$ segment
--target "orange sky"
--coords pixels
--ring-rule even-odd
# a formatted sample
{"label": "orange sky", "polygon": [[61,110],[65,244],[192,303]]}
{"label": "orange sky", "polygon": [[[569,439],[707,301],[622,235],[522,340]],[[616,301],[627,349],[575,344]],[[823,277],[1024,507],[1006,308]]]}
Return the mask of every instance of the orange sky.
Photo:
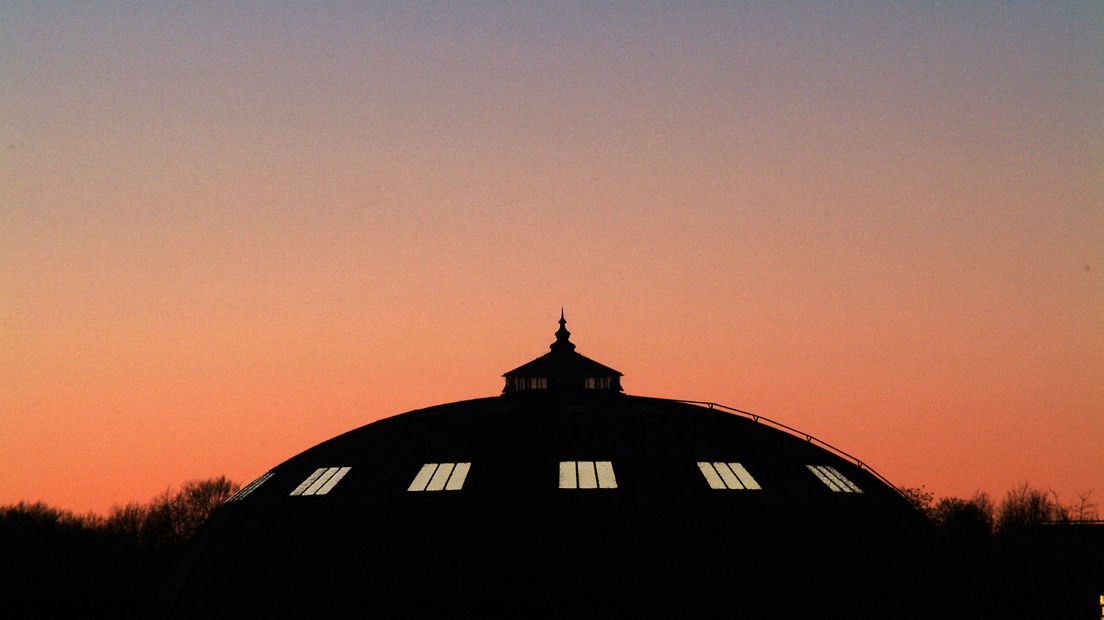
{"label": "orange sky", "polygon": [[0,21],[0,504],[33,499],[84,512],[141,500],[188,479],[225,474],[243,483],[323,439],[385,416],[428,405],[499,393],[502,373],[547,351],[562,304],[580,352],[623,371],[628,393],[715,401],[775,418],[858,455],[900,486],[925,485],[939,495],[1000,494],[1020,481],[1055,490],[1064,502],[1104,485],[1104,55],[1101,6],[1088,2],[1031,6],[979,3],[933,7],[864,5],[660,8],[652,5],[341,8],[4,4]]}

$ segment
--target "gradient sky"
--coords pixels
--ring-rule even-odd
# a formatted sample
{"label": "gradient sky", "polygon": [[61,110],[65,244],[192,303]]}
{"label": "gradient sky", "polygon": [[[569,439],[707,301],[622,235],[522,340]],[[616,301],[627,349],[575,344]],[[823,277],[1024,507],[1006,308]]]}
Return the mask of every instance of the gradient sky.
{"label": "gradient sky", "polygon": [[628,393],[716,401],[778,419],[858,455],[900,486],[925,486],[939,495],[1000,494],[1020,482],[1054,490],[1067,503],[1088,490],[1104,505],[1104,7],[1101,3],[751,3],[407,4],[388,9],[350,4],[5,2],[0,7],[0,504],[35,499],[80,512],[143,500],[185,480],[225,474],[243,483],[317,442],[382,417],[429,405],[499,393],[502,373],[548,351],[562,304],[580,352],[622,371]]}

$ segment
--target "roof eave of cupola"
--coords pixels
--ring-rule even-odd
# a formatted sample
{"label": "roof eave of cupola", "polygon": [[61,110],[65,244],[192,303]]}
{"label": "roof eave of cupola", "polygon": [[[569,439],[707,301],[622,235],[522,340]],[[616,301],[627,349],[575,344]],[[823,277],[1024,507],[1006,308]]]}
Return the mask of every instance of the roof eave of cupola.
{"label": "roof eave of cupola", "polygon": [[606,366],[583,355],[572,351],[568,355],[552,353],[546,354],[503,374],[502,377],[519,376],[527,376],[552,373],[561,374],[567,373],[578,374],[582,376],[625,376],[620,371]]}

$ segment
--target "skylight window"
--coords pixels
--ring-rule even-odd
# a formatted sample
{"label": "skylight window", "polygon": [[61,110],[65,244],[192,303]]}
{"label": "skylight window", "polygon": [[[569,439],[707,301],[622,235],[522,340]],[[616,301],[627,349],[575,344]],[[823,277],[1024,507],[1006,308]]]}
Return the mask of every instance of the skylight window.
{"label": "skylight window", "polygon": [[733,462],[729,463],[719,462],[698,462],[697,464],[709,485],[712,489],[725,490],[759,490],[762,488],[741,463]]}
{"label": "skylight window", "polygon": [[236,501],[240,501],[251,493],[262,484],[274,475],[274,472],[269,471],[247,485],[241,489],[227,500],[227,502]]}
{"label": "skylight window", "polygon": [[319,468],[290,493],[291,496],[327,495],[336,485],[351,469],[351,467],[331,467],[327,468]]}
{"label": "skylight window", "polygon": [[807,465],[808,469],[814,473],[818,478],[823,483],[834,492],[855,493],[862,493],[863,491],[833,467],[824,465]]}
{"label": "skylight window", "polygon": [[427,463],[421,468],[408,488],[409,492],[434,491],[447,490],[445,491],[461,490],[471,465],[470,461],[460,463]]}
{"label": "skylight window", "polygon": [[559,478],[559,489],[588,489],[601,488],[605,489],[618,488],[611,461],[561,461],[560,465]]}

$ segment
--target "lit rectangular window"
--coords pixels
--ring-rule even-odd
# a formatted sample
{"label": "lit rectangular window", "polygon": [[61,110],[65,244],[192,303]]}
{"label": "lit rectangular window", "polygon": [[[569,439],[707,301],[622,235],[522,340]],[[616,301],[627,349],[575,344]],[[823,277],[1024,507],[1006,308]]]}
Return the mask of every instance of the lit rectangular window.
{"label": "lit rectangular window", "polygon": [[331,467],[327,468],[319,468],[290,493],[291,496],[300,496],[323,495],[328,494],[336,485],[351,469],[351,467]]}
{"label": "lit rectangular window", "polygon": [[240,501],[251,493],[262,484],[274,475],[274,472],[269,471],[247,485],[241,489],[226,501]]}
{"label": "lit rectangular window", "polygon": [[718,474],[712,463],[706,462],[698,462],[697,465],[706,479],[707,482],[712,489],[723,490],[728,488]]}
{"label": "lit rectangular window", "polygon": [[315,492],[315,494],[320,495],[328,494],[347,473],[352,468],[348,467],[341,467],[321,485]]}
{"label": "lit rectangular window", "polygon": [[578,487],[582,489],[591,489],[598,488],[598,481],[594,463],[591,461],[585,461],[577,463],[578,483]]}
{"label": "lit rectangular window", "polygon": [[463,463],[457,463],[448,481],[445,486],[445,490],[461,490],[471,465],[470,463],[465,462]]}
{"label": "lit rectangular window", "polygon": [[470,461],[463,463],[430,463],[423,465],[408,488],[409,492],[434,491],[446,490],[450,491],[462,489],[465,480],[471,465]]}
{"label": "lit rectangular window", "polygon": [[611,462],[607,461],[597,461],[595,465],[598,481],[599,488],[617,488],[617,484]]}
{"label": "lit rectangular window", "polygon": [[833,467],[822,465],[807,465],[808,469],[813,472],[822,483],[834,492],[857,493],[862,493],[861,489]]}
{"label": "lit rectangular window", "polygon": [[560,461],[559,488],[566,489],[591,489],[600,488],[607,489],[618,488],[611,461]]}
{"label": "lit rectangular window", "polygon": [[560,462],[559,473],[559,488],[564,489],[573,489],[578,488],[577,479],[576,463],[572,461],[568,462]]}
{"label": "lit rectangular window", "polygon": [[698,466],[710,487],[714,489],[745,490],[758,490],[762,488],[741,463],[734,462],[697,462]]}

